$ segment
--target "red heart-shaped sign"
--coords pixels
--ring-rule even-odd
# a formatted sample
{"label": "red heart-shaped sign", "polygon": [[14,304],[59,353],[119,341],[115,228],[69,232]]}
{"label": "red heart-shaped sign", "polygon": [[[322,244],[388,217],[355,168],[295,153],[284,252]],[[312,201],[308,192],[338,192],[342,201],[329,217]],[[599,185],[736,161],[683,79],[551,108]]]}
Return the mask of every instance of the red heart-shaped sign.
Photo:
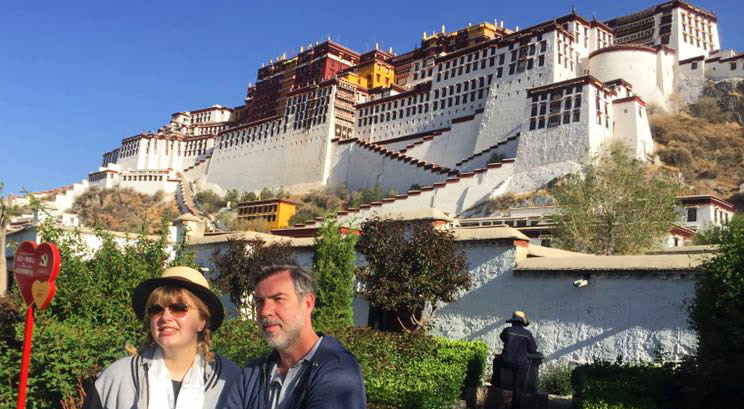
{"label": "red heart-shaped sign", "polygon": [[52,243],[43,243],[37,246],[35,242],[26,241],[19,246],[15,254],[13,268],[15,278],[27,307],[35,303],[38,309],[44,309],[48,307],[55,293],[56,289],[54,282],[59,271],[60,263],[60,256],[58,248]]}

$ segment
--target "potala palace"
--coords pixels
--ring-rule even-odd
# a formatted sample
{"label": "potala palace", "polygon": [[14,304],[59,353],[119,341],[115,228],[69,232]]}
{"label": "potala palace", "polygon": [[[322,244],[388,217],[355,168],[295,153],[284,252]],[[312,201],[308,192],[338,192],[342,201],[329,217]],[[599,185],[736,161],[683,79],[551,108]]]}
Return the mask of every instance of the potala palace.
{"label": "potala palace", "polygon": [[[656,160],[646,108],[674,111],[700,97],[707,82],[744,78],[744,54],[720,48],[716,15],[683,1],[669,1],[650,8],[602,22],[572,13],[525,28],[507,29],[502,21],[484,22],[453,31],[423,32],[419,47],[401,54],[377,48],[360,53],[332,41],[305,45],[297,56],[277,56],[259,69],[254,85],[248,88],[243,106],[218,106],[175,113],[160,129],[123,138],[118,146],[103,155],[101,167],[82,181],[57,193],[54,204],[61,218],[77,196],[91,187],[129,187],[148,194],[161,190],[176,197],[182,213],[174,228],[188,227],[198,264],[214,270],[211,255],[231,238],[261,238],[266,241],[289,240],[300,265],[312,265],[313,243],[311,235],[245,232],[204,232],[205,217],[194,204],[193,193],[201,190],[257,192],[265,188],[282,188],[294,193],[345,186],[350,190],[379,186],[405,193],[338,212],[339,218],[358,222],[375,213],[399,214],[405,220],[423,220],[451,230],[465,254],[473,286],[454,302],[440,306],[432,333],[458,339],[484,339],[492,353],[501,350],[498,335],[514,309],[524,309],[531,317],[538,344],[548,359],[583,362],[599,359],[651,360],[659,350],[676,360],[696,350],[696,333],[689,328],[687,306],[694,295],[700,263],[713,249],[703,246],[676,247],[678,241],[711,224],[726,223],[735,211],[732,204],[710,196],[689,196],[680,201],[685,224],[677,228],[666,248],[650,254],[629,256],[592,256],[541,246],[539,219],[549,207],[512,209],[505,222],[457,218],[476,204],[506,193],[535,192],[556,178],[582,169],[603,147],[616,140],[626,143],[639,160]],[[354,299],[354,320],[359,325],[373,325],[374,308],[361,296]],[[8,240],[22,241],[35,237],[35,226],[16,231]],[[572,285],[579,278],[584,288]]]}
{"label": "potala palace", "polygon": [[[419,48],[400,54],[375,49],[361,53],[331,41],[307,45],[295,57],[280,56],[259,69],[255,85],[248,88],[244,105],[233,107],[218,106],[173,113],[169,123],[157,130],[123,138],[119,146],[104,154],[101,167],[76,188],[121,186],[149,193],[161,190],[183,197],[193,189],[256,191],[266,188],[283,188],[294,193],[344,184],[350,190],[378,185],[406,194],[361,207],[373,211],[433,207],[456,215],[479,201],[508,192],[532,192],[556,177],[577,171],[608,142],[622,139],[640,159],[650,159],[655,153],[645,109],[650,103],[663,110],[698,98],[706,81],[744,77],[744,55],[720,49],[716,15],[682,1],[669,1],[651,8],[603,22],[572,13],[525,28],[506,29],[503,22],[485,22],[452,32],[424,32]],[[495,155],[504,159],[499,163],[487,163]]]}

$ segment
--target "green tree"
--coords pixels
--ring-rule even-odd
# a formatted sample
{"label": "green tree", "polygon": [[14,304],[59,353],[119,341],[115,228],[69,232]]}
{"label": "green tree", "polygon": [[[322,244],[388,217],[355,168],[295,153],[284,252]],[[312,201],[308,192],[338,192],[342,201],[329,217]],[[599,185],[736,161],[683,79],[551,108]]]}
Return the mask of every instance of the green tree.
{"label": "green tree", "polygon": [[225,250],[219,248],[213,253],[211,259],[216,268],[216,285],[219,290],[230,296],[232,302],[242,311],[252,311],[253,305],[248,297],[253,289],[249,280],[251,273],[271,264],[296,264],[290,240],[268,243],[261,238],[247,240],[241,239],[228,239]]}
{"label": "green tree", "polygon": [[224,200],[229,207],[230,205],[230,208],[234,208],[236,207],[239,195],[238,191],[236,189],[232,189],[232,190],[227,191],[224,197]]}
{"label": "green tree", "polygon": [[313,320],[316,328],[332,328],[350,326],[354,326],[352,305],[356,254],[355,246],[358,239],[357,235],[350,233],[343,234],[337,220],[329,219],[324,223],[314,241],[313,268],[316,279],[317,288],[316,307],[313,314]]}
{"label": "green tree", "polygon": [[732,234],[740,229],[744,229],[744,214],[738,213],[733,216],[733,217],[728,224],[725,224],[720,226],[716,225],[712,225],[705,229],[696,233],[694,241],[696,245],[711,245],[720,244],[733,240]]}
{"label": "green tree", "polygon": [[[367,265],[359,269],[357,276],[362,285],[361,293],[367,297],[372,305],[386,311],[396,312],[402,328],[424,329],[427,321],[432,318],[440,302],[452,302],[460,291],[470,287],[465,254],[459,249],[452,233],[448,231],[437,229],[430,223],[407,223],[395,220],[382,220],[378,218],[370,218],[362,224],[358,250],[365,258]],[[402,321],[400,315],[404,316]]]}
{"label": "green tree", "polygon": [[240,197],[240,201],[243,202],[255,201],[258,200],[258,196],[253,192],[243,192]]}
{"label": "green tree", "polygon": [[692,327],[696,330],[699,340],[697,356],[700,372],[698,379],[701,385],[702,400],[708,403],[710,407],[734,407],[733,402],[740,404],[744,399],[744,391],[741,387],[741,380],[744,376],[744,307],[744,224],[740,215],[736,220],[722,229],[720,246],[716,255],[702,265],[703,272],[696,283],[696,295],[690,310],[690,319]]}
{"label": "green tree", "polygon": [[201,211],[208,214],[213,214],[225,207],[227,203],[224,198],[221,197],[216,193],[210,190],[205,190],[196,194],[195,198]]}
{"label": "green tree", "polygon": [[569,175],[553,193],[558,210],[551,218],[555,224],[554,235],[560,248],[594,254],[640,254],[660,245],[679,218],[676,208],[676,197],[677,186],[660,177],[648,177],[642,164],[629,156],[626,146],[618,144],[612,146],[605,156],[598,158],[597,163],[588,166],[583,178],[579,175]]}

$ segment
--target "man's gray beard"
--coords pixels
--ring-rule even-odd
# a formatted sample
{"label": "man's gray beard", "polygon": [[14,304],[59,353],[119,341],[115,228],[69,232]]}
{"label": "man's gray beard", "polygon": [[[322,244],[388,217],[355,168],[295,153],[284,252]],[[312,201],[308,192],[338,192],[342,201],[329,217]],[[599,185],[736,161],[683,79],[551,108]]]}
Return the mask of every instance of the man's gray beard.
{"label": "man's gray beard", "polygon": [[[261,331],[264,339],[267,343],[271,347],[281,351],[285,350],[297,340],[300,336],[301,331],[304,324],[304,317],[300,316],[293,327],[285,327],[281,321],[277,320],[273,321],[265,319],[261,322]],[[278,334],[274,336],[268,335],[263,329],[263,325],[270,322],[274,324],[278,322],[285,334]]]}

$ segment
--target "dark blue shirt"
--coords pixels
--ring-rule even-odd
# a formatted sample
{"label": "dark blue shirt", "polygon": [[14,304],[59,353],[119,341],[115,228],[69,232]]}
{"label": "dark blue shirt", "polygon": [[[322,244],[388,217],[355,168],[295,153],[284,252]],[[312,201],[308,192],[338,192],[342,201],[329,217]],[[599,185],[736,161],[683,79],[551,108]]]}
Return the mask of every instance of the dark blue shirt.
{"label": "dark blue shirt", "polygon": [[[292,394],[283,401],[282,408],[291,409],[366,409],[366,394],[361,370],[354,356],[348,351],[333,337],[320,334],[323,338],[311,361],[309,370],[303,371]],[[279,353],[275,351],[265,357],[251,361],[243,371],[240,380],[234,386],[229,394],[225,409],[265,409],[269,406],[268,393],[271,366],[279,360]]]}
{"label": "dark blue shirt", "polygon": [[528,366],[528,352],[533,354],[537,351],[535,339],[530,332],[521,326],[517,325],[505,328],[500,335],[500,338],[504,344],[504,347],[501,356],[501,360],[505,365],[516,368]]}

